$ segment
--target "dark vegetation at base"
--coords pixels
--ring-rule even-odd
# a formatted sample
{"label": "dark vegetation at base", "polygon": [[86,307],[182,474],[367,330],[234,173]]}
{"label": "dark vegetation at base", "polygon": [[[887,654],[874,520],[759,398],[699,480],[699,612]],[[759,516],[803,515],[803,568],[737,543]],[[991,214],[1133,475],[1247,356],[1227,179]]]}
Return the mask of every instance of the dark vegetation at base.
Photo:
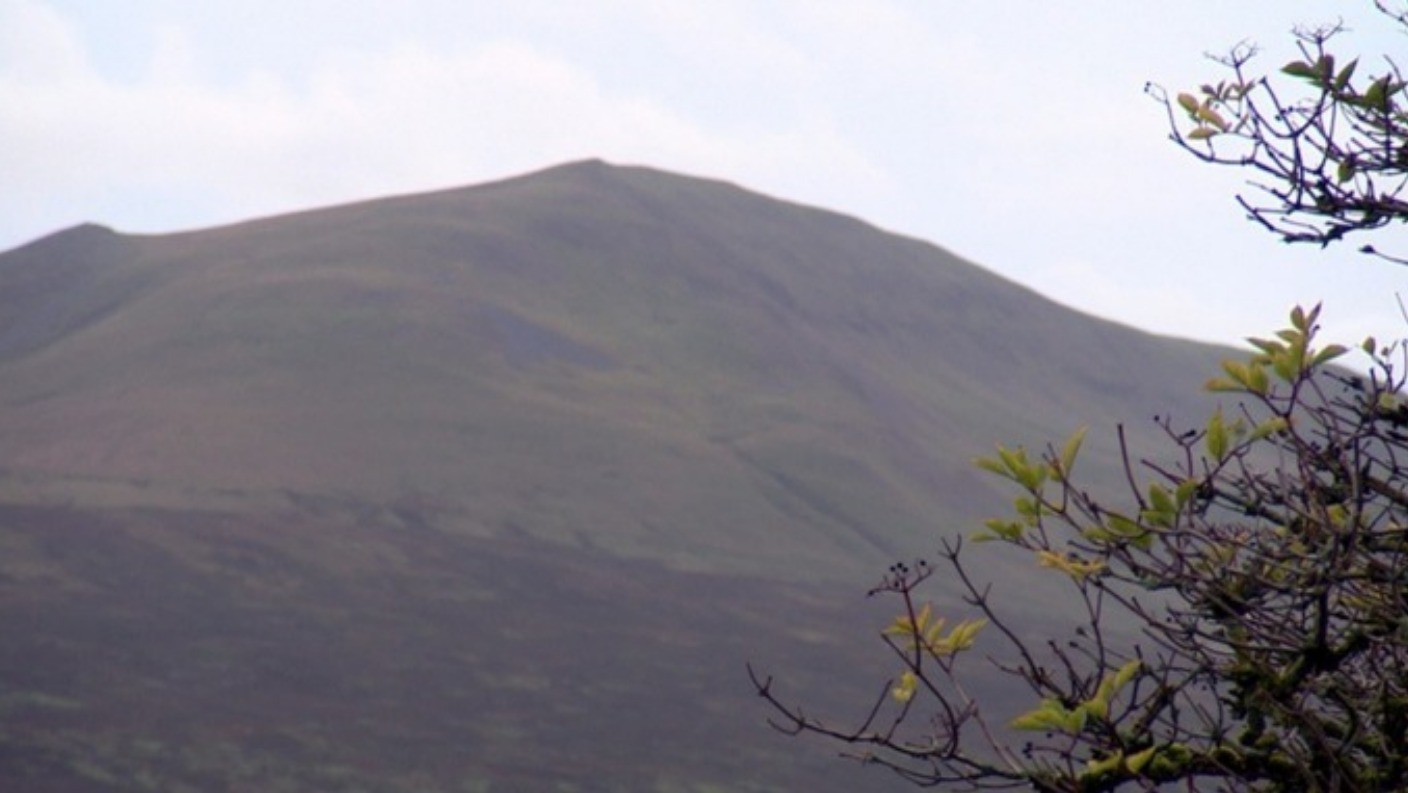
{"label": "dark vegetation at base", "polygon": [[[818,703],[853,709],[875,692],[835,688],[834,680],[870,680],[888,661],[840,640],[881,624],[884,615],[816,587],[675,571],[519,538],[465,539],[430,530],[327,526],[309,518],[251,519],[198,513],[12,508],[0,512],[0,775],[11,789],[48,793],[103,791],[722,791],[885,789],[888,781],[823,756],[802,756],[766,728],[744,676],[744,661],[758,657],[805,673],[792,681]],[[339,531],[337,543],[313,542],[314,535]]]}

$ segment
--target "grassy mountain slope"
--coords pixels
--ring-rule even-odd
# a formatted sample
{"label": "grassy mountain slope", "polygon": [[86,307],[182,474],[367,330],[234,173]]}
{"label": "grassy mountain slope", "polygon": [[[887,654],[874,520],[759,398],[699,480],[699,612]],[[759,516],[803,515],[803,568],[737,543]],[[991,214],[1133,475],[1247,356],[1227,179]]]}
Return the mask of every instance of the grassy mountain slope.
{"label": "grassy mountain slope", "polygon": [[1045,441],[1092,419],[1136,419],[1185,404],[1169,400],[1207,373],[1213,352],[1079,316],[918,241],[895,237],[853,219],[764,198],[724,184],[590,162],[478,188],[379,201],[187,234],[137,239],[81,226],[0,258],[0,293],[7,296],[0,423],[7,468],[20,475],[104,480],[112,496],[140,505],[162,489],[181,506],[202,506],[210,493],[260,506],[284,498],[319,498],[363,505],[414,504],[428,522],[482,535],[514,531],[702,569],[756,572],[778,558],[802,559],[813,571],[871,567],[928,540],[937,515],[968,520],[992,509],[987,483],[970,472],[966,461],[998,440]]}
{"label": "grassy mountain slope", "polygon": [[[774,200],[722,183],[588,161],[479,187],[368,202],[181,234],[130,237],[94,225],[70,229],[0,256],[0,627],[0,771],[34,790],[719,790],[851,790],[858,779],[769,736],[741,671],[748,657],[791,671],[807,698],[860,708],[891,660],[853,642],[884,620],[856,597],[890,561],[932,551],[938,535],[964,530],[1002,504],[1002,494],[967,464],[998,441],[1045,442],[1078,427],[1201,411],[1197,386],[1226,351],[1143,334],[1069,311],[935,248],[833,213]],[[1094,432],[1086,471],[1116,482],[1109,436]],[[1037,625],[1050,616],[1046,590],[1025,584],[1012,600]],[[1028,562],[994,557],[987,574],[1008,577]]]}

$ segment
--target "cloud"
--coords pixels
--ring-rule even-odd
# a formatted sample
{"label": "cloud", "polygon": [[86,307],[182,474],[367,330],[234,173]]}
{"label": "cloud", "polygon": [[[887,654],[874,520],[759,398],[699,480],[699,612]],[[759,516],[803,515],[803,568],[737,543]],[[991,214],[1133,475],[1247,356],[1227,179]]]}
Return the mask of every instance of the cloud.
{"label": "cloud", "polygon": [[83,48],[71,29],[59,14],[40,4],[23,0],[0,0],[0,53],[0,72],[12,79],[20,80],[36,78],[53,81],[81,77],[89,68]]}
{"label": "cloud", "polygon": [[753,127],[692,117],[659,98],[604,84],[589,67],[532,42],[507,36],[449,52],[414,40],[379,49],[327,49],[298,80],[256,65],[216,80],[203,71],[194,34],[175,23],[159,28],[156,47],[136,79],[118,81],[95,70],[73,25],[38,4],[12,0],[0,8],[0,29],[27,47],[0,65],[0,125],[8,145],[0,152],[0,170],[31,186],[22,195],[12,190],[0,203],[9,220],[0,229],[0,244],[13,243],[19,230],[91,219],[137,230],[165,230],[177,225],[203,224],[357,198],[463,184],[595,155],[726,177],[786,192],[821,171],[860,190],[883,190],[884,179],[859,147],[813,118],[798,118],[790,125]]}
{"label": "cloud", "polygon": [[[764,192],[855,214],[891,229],[924,237],[1087,311],[1168,332],[1229,340],[1279,324],[1289,303],[1326,297],[1328,318],[1337,306],[1385,306],[1394,328],[1396,273],[1387,265],[1348,270],[1353,277],[1326,277],[1345,256],[1315,254],[1315,265],[1279,267],[1286,249],[1242,221],[1233,199],[1246,175],[1200,167],[1166,143],[1161,112],[1139,92],[1146,78],[1190,85],[1216,72],[1199,54],[1253,34],[1284,44],[1284,26],[1309,17],[1311,3],[1288,0],[1283,22],[1268,21],[1263,10],[1188,5],[1158,15],[1112,0],[1078,16],[1063,6],[1037,6],[1016,17],[1002,5],[797,0],[757,3],[740,0],[600,0],[568,4],[539,0],[361,0],[357,2],[249,0],[235,5],[132,1],[116,13],[105,4],[0,0],[0,175],[15,188],[0,193],[0,249],[87,219],[134,231],[176,230],[363,198],[480,182],[591,155],[733,180]],[[1391,52],[1391,41],[1372,40],[1364,52]]]}

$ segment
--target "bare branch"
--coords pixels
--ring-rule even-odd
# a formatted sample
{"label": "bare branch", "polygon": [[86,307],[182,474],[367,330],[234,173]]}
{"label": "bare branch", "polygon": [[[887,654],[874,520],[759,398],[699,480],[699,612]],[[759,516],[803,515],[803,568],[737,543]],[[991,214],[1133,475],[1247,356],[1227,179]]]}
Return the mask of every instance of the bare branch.
{"label": "bare branch", "polygon": [[[778,730],[821,735],[853,748],[848,755],[889,768],[914,783],[973,790],[1020,787],[1045,791],[1153,790],[1175,782],[1183,787],[1277,791],[1388,791],[1408,788],[1408,486],[1408,471],[1396,463],[1408,450],[1404,373],[1390,354],[1408,355],[1399,344],[1374,352],[1375,368],[1365,377],[1327,368],[1339,349],[1315,350],[1317,310],[1295,310],[1290,328],[1265,341],[1249,360],[1224,367],[1231,380],[1213,384],[1241,400],[1235,419],[1216,412],[1201,428],[1181,429],[1168,416],[1154,419],[1173,450],[1164,459],[1133,462],[1121,427],[1129,499],[1126,513],[1096,503],[1070,474],[1080,436],[1035,458],[1016,448],[979,464],[1017,487],[1016,520],[989,522],[986,537],[1034,555],[1049,575],[1065,577],[1083,608],[1072,634],[1033,640],[1014,626],[967,568],[961,540],[944,540],[941,552],[963,601],[981,617],[947,626],[916,593],[936,576],[928,563],[896,564],[871,594],[900,599],[900,615],[883,636],[901,667],[853,728],[836,728],[775,697],[771,679],[749,670],[754,687],[775,711]],[[1000,725],[984,705],[992,692],[965,670],[973,635],[985,625],[984,665],[1028,694],[1034,709]],[[1136,635],[1112,632],[1114,625],[1136,626]]]}

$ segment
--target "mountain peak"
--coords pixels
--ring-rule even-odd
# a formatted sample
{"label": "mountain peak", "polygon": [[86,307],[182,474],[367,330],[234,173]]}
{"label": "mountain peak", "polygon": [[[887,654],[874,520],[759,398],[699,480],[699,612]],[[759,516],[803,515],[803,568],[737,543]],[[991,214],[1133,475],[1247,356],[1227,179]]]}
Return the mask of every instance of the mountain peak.
{"label": "mountain peak", "polygon": [[[1071,421],[1161,408],[1174,377],[1200,378],[1211,356],[1079,315],[926,243],[889,234],[852,217],[773,199],[724,182],[592,159],[475,187],[382,199],[175,235],[130,238],[95,225],[79,226],[0,257],[0,403],[15,406],[0,418],[0,441],[13,465],[68,476],[180,482],[200,490],[289,491],[326,497],[351,492],[373,504],[430,491],[484,532],[511,524],[556,539],[574,536],[573,521],[611,527],[593,541],[647,556],[672,557],[681,546],[656,547],[655,526],[674,525],[693,554],[725,569],[752,570],[769,557],[745,552],[757,525],[772,525],[772,545],[823,568],[886,558],[926,530],[937,497],[951,509],[978,509],[967,470],[941,459],[941,448],[965,460],[997,439],[1034,442],[1068,433]],[[705,511],[663,501],[636,507],[642,489],[662,493],[686,481],[714,481],[718,499],[743,498],[747,517],[722,527]],[[592,497],[568,511],[542,513],[526,483]],[[598,483],[593,465],[560,465],[561,460],[604,461],[615,477]],[[817,524],[836,538],[832,545],[812,541]],[[855,491],[850,507],[832,505],[836,493]]]}
{"label": "mountain peak", "polygon": [[773,201],[779,200],[749,190],[729,181],[708,177],[686,174],[645,165],[615,163],[599,158],[589,158],[563,163],[484,184],[470,186],[462,189],[472,190],[490,188],[495,185],[514,184],[555,183],[572,184],[585,189],[605,190],[614,188],[656,190],[671,186],[677,189],[687,186],[698,188],[726,189],[739,194],[745,194]]}
{"label": "mountain peak", "polygon": [[75,253],[91,250],[97,246],[110,245],[123,236],[109,227],[96,223],[84,222],[40,237],[15,249],[20,251],[33,247],[43,247],[50,254],[66,251]]}

